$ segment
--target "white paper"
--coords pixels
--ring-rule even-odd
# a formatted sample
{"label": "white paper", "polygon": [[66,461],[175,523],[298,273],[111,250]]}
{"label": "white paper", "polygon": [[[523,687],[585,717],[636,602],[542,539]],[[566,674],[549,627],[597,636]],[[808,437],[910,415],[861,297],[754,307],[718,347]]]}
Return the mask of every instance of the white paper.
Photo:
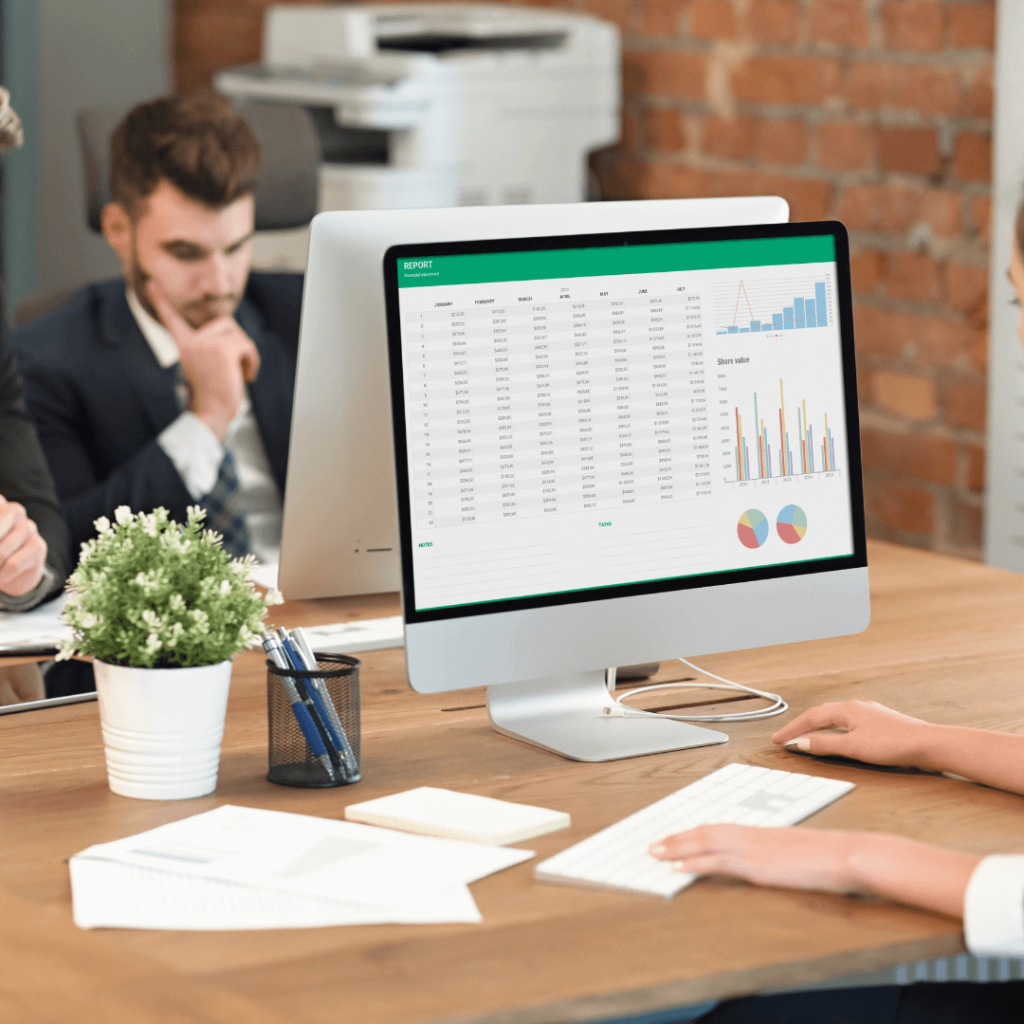
{"label": "white paper", "polygon": [[10,654],[14,649],[44,646],[56,646],[65,641],[71,641],[73,634],[71,627],[62,621],[61,616],[68,595],[63,593],[56,598],[27,612],[0,612],[0,649]]}
{"label": "white paper", "polygon": [[401,615],[384,618],[354,621],[307,628],[303,629],[311,648],[316,652],[349,654],[364,651],[400,647],[404,646],[404,630],[403,619]]}
{"label": "white paper", "polygon": [[191,878],[233,883],[257,888],[399,911],[535,856],[527,851],[412,835],[363,825],[274,811],[228,805],[121,840],[88,848],[75,858],[106,861]]}
{"label": "white paper", "polygon": [[84,929],[107,927],[194,931],[255,930],[391,923],[478,923],[483,919],[467,887],[456,887],[425,900],[400,908],[377,908],[233,883],[178,875],[168,872],[76,856],[70,862],[75,924]]}
{"label": "white paper", "polygon": [[275,561],[273,562],[261,563],[254,566],[250,573],[250,579],[254,582],[268,590],[274,589],[278,588],[279,562]]}

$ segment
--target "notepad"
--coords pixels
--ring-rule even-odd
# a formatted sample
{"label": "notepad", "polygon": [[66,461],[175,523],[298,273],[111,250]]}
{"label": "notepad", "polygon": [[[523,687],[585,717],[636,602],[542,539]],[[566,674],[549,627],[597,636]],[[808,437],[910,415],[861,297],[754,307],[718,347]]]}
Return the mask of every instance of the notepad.
{"label": "notepad", "polygon": [[526,840],[567,827],[571,824],[568,813],[476,795],[429,787],[418,788],[349,806],[344,811],[347,820],[433,836],[496,845],[505,845]]}

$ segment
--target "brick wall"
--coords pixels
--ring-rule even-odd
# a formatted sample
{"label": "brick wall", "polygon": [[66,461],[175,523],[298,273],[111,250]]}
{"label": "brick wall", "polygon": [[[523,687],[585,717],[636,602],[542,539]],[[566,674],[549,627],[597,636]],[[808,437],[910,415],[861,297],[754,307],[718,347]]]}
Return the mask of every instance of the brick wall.
{"label": "brick wall", "polygon": [[[623,33],[625,105],[622,143],[593,160],[607,199],[776,193],[789,200],[794,220],[838,217],[851,229],[868,525],[872,535],[979,558],[983,512],[988,228],[990,186],[994,0],[565,0],[547,5],[588,11],[618,23]],[[218,68],[258,59],[263,0],[175,0],[175,62],[180,89],[202,88]]]}

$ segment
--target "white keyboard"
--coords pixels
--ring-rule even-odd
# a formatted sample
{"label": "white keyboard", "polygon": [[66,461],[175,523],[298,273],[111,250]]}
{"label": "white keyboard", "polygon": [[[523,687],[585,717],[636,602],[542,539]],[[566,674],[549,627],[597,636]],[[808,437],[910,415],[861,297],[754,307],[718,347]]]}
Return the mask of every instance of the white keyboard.
{"label": "white keyboard", "polygon": [[651,842],[703,824],[733,823],[766,827],[789,826],[798,823],[854,789],[853,783],[733,763],[633,814],[535,866],[535,877],[541,881],[584,885],[670,898],[694,881],[698,876],[674,871],[670,862],[657,860],[647,852]]}

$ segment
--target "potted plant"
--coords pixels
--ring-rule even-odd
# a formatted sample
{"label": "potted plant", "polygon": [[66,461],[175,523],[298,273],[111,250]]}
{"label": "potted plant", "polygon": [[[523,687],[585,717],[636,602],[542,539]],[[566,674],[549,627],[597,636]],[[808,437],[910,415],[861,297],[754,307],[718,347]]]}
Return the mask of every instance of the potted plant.
{"label": "potted plant", "polygon": [[261,595],[249,578],[255,558],[231,559],[221,546],[221,536],[203,527],[204,509],[189,507],[187,525],[175,523],[164,508],[135,515],[124,505],[116,510],[114,526],[105,516],[95,521],[98,536],[83,545],[80,563],[66,584],[69,594],[63,616],[74,632],[58,657],[93,656],[110,789],[117,794],[144,799],[181,799],[201,796],[215,789],[233,655],[257,644],[267,606],[282,602],[277,590]]}

